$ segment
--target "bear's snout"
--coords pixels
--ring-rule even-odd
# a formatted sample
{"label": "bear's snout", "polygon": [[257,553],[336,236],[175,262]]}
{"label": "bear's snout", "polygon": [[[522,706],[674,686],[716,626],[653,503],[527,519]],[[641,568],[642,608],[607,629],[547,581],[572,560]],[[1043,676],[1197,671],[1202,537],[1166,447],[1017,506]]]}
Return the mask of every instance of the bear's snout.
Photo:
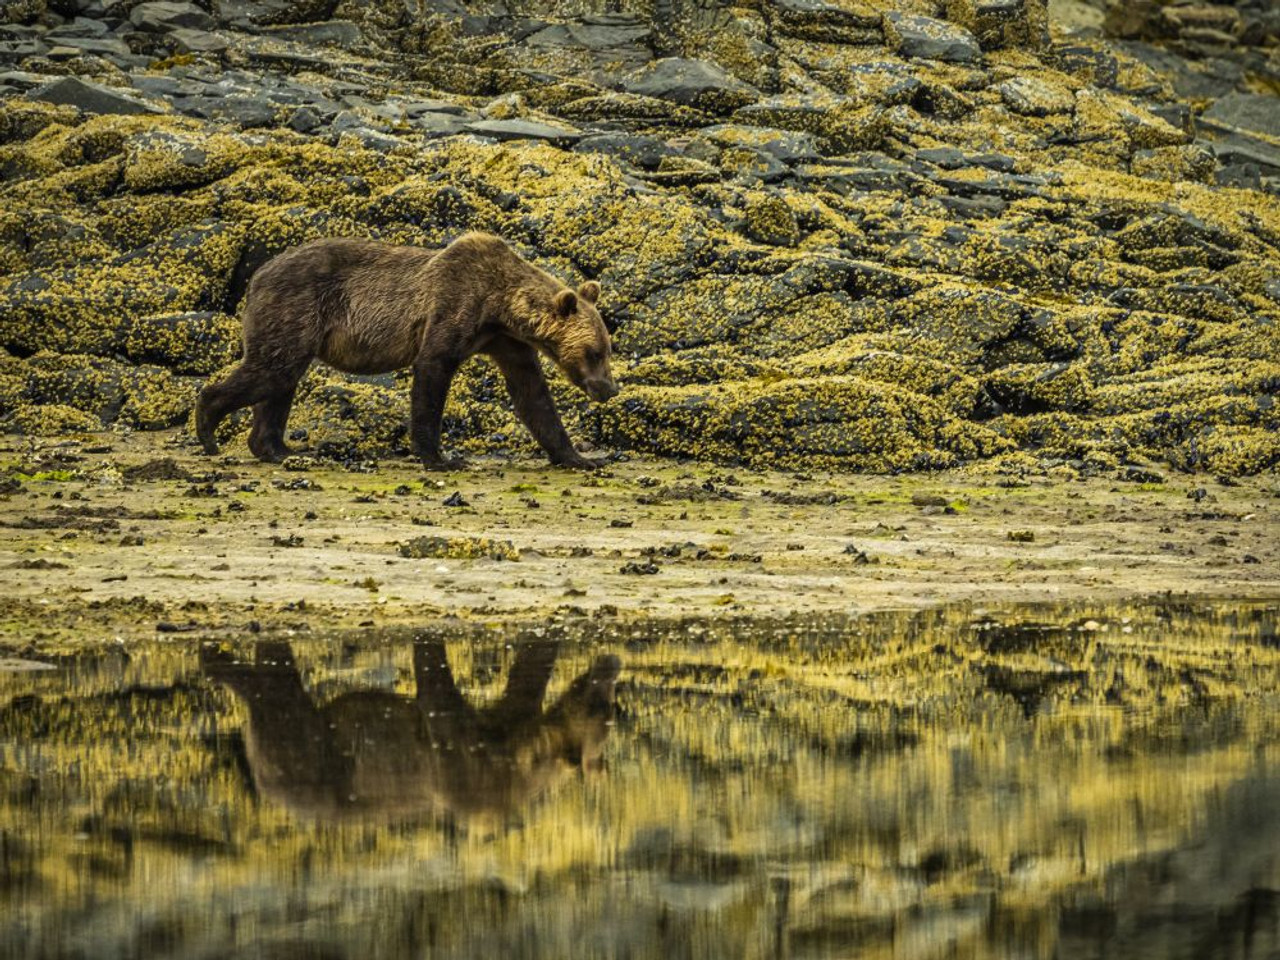
{"label": "bear's snout", "polygon": [[594,402],[604,403],[618,394],[619,388],[614,380],[610,379],[595,379],[587,380],[584,384],[584,390]]}

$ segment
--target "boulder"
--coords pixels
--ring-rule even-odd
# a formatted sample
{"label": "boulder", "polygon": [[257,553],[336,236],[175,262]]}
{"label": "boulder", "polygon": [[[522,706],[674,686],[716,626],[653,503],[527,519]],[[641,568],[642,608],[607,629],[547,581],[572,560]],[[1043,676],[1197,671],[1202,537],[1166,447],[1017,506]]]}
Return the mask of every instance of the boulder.
{"label": "boulder", "polygon": [[557,143],[571,143],[580,139],[583,134],[577,128],[522,118],[508,118],[510,119],[478,120],[466,124],[466,130],[478,135],[502,141],[515,140],[541,140]]}
{"label": "boulder", "polygon": [[201,53],[221,53],[229,48],[229,42],[223,37],[213,32],[189,28],[181,27],[170,31],[168,35],[179,52],[192,54]]}
{"label": "boulder", "polygon": [[639,134],[605,133],[584,138],[573,147],[576,153],[601,153],[645,170],[656,170],[664,158],[677,155],[677,151],[658,138]]}
{"label": "boulder", "polygon": [[629,93],[658,98],[716,113],[727,113],[758,99],[759,93],[755,88],[732,76],[716,65],[705,61],[674,58],[665,58],[655,62],[624,82],[624,90]]}
{"label": "boulder", "polygon": [[1022,115],[1042,117],[1057,114],[1069,114],[1075,110],[1075,98],[1071,91],[1061,86],[1033,77],[1016,77],[1001,84],[996,88],[1006,106],[1014,112]]}
{"label": "boulder", "polygon": [[769,194],[761,194],[750,197],[746,205],[745,218],[745,229],[748,236],[758,242],[770,245],[792,247],[799,243],[800,233],[795,214],[780,196]]}
{"label": "boulder", "polygon": [[882,42],[881,12],[865,3],[853,2],[838,5],[820,0],[773,0],[766,8],[766,13],[775,31],[784,35],[817,42],[852,44]]}
{"label": "boulder", "polygon": [[332,20],[318,23],[292,24],[269,26],[263,31],[264,35],[304,44],[323,46],[333,46],[345,49],[353,49],[366,41],[358,24],[345,20]]}
{"label": "boulder", "polygon": [[214,18],[195,4],[181,0],[148,0],[132,8],[129,14],[130,22],[139,30],[155,33],[165,33],[178,28],[186,28],[198,30],[210,30],[217,24]]}
{"label": "boulder", "polygon": [[1025,48],[1036,50],[1046,48],[1049,42],[1049,21],[1048,0],[946,0],[946,14],[948,19],[971,32],[984,49]]}
{"label": "boulder", "polygon": [[116,114],[127,115],[160,114],[165,111],[159,106],[137,98],[114,88],[84,80],[77,77],[63,77],[38,87],[27,94],[27,98],[54,104],[62,104],[74,106],[87,114]]}
{"label": "boulder", "polygon": [[977,39],[966,29],[947,22],[928,17],[891,12],[885,14],[883,23],[886,40],[900,55],[913,58],[965,63],[979,61],[982,51]]}

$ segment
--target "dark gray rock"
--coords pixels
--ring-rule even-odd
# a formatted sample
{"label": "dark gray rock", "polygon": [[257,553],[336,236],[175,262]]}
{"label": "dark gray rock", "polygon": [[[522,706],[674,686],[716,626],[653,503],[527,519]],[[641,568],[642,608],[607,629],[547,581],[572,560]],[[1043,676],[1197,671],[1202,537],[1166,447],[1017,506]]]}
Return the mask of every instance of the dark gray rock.
{"label": "dark gray rock", "polygon": [[990,176],[977,180],[935,174],[931,179],[937,184],[957,196],[966,197],[995,196],[1007,200],[1015,200],[1035,197],[1042,198],[1048,196],[1043,188],[1048,184],[1045,179],[1040,177],[1003,174],[993,171]]}
{"label": "dark gray rock", "polygon": [[321,126],[322,122],[317,112],[310,107],[304,105],[294,110],[287,122],[288,127],[299,133],[309,133]]}
{"label": "dark gray rock", "polygon": [[111,27],[103,20],[77,16],[69,23],[62,24],[50,30],[44,34],[44,38],[49,40],[66,37],[102,37],[111,33]]}
{"label": "dark gray rock", "polygon": [[624,16],[614,20],[603,18],[590,18],[585,22],[548,25],[530,35],[524,42],[533,47],[579,47],[598,52],[615,51],[621,48],[641,48],[652,39],[652,27],[636,18]]}
{"label": "dark gray rock", "polygon": [[184,53],[221,53],[229,48],[229,42],[225,37],[213,32],[188,28],[177,28],[169,32],[169,37],[173,42],[178,51]]}
{"label": "dark gray rock", "polygon": [[929,59],[956,62],[974,62],[980,60],[982,52],[977,40],[970,32],[952,24],[934,18],[890,12],[884,16],[884,27],[886,39],[901,55],[921,59]]}
{"label": "dark gray rock", "polygon": [[583,136],[582,132],[572,127],[555,125],[543,122],[518,118],[474,121],[465,125],[468,131],[482,136],[498,140],[515,140],[532,139],[563,143],[574,143]]}
{"label": "dark gray rock", "polygon": [[358,25],[350,21],[342,20],[333,20],[317,23],[279,25],[267,27],[263,32],[264,36],[276,37],[303,44],[322,46],[334,46],[345,49],[351,49],[359,46],[365,42],[364,36]]}
{"label": "dark gray rock", "polygon": [[467,116],[468,112],[465,107],[447,100],[429,99],[399,100],[388,98],[387,103],[397,105],[408,119],[412,119],[424,114],[441,114],[459,116]]}
{"label": "dark gray rock", "polygon": [[580,153],[599,153],[610,156],[639,168],[649,170],[657,169],[664,157],[679,155],[677,151],[657,138],[638,134],[614,133],[606,133],[583,138],[573,147],[574,151]]}
{"label": "dark gray rock", "polygon": [[86,55],[99,56],[117,63],[126,62],[132,59],[132,50],[124,41],[115,37],[59,37],[50,48],[48,55],[52,60],[63,60]]}
{"label": "dark gray rock", "polygon": [[204,10],[192,3],[181,0],[148,0],[132,8],[129,14],[130,22],[139,30],[155,33],[164,33],[180,27],[201,30],[208,30],[216,26],[216,21]]}
{"label": "dark gray rock", "polygon": [[411,116],[408,120],[414,131],[428,137],[437,137],[448,136],[466,132],[468,120],[451,113],[428,111],[421,111]]}
{"label": "dark gray rock", "polygon": [[34,90],[49,82],[48,76],[27,71],[12,70],[0,72],[0,83],[15,90],[28,91]]}
{"label": "dark gray rock", "polygon": [[[273,24],[315,21],[328,19],[337,3],[300,3],[295,0],[214,0],[213,9],[218,20],[240,28],[248,28]],[[311,10],[318,5],[321,9]]]}
{"label": "dark gray rock", "polygon": [[1232,93],[1218,99],[1203,115],[1203,119],[1239,131],[1259,133],[1280,141],[1280,103],[1275,96],[1254,94]]}
{"label": "dark gray rock", "polygon": [[276,122],[277,108],[274,104],[249,96],[212,96],[206,95],[186,98],[175,103],[175,107],[184,114],[210,120],[227,120],[235,123],[243,129],[259,128],[271,126]]}
{"label": "dark gray rock", "polygon": [[1202,144],[1210,147],[1224,166],[1256,166],[1263,178],[1280,172],[1280,132],[1280,110],[1275,97],[1260,95],[1233,93],[1218,99],[1199,119],[1199,130],[1212,136],[1212,142]]}
{"label": "dark gray rock", "polygon": [[759,93],[755,88],[732,76],[716,65],[705,61],[674,58],[666,58],[655,62],[636,76],[624,82],[623,87],[626,92],[670,101],[713,112],[728,112],[758,99]]}
{"label": "dark gray rock", "polygon": [[30,56],[43,56],[50,49],[48,45],[38,40],[2,40],[0,44],[0,65],[7,66],[15,66],[25,59]]}
{"label": "dark gray rock", "polygon": [[152,97],[177,98],[200,95],[208,89],[206,85],[195,81],[181,79],[170,74],[134,74],[129,78],[133,86],[145,95]]}
{"label": "dark gray rock", "polygon": [[901,62],[881,61],[854,65],[849,72],[847,88],[860,99],[887,106],[909,104],[923,87],[923,82],[915,76],[910,66]]}
{"label": "dark gray rock", "polygon": [[159,114],[165,112],[159,106],[128,95],[118,90],[74,77],[63,77],[35,89],[27,94],[28,98],[56,104],[69,104],[87,113],[98,114],[122,114],[126,115]]}
{"label": "dark gray rock", "polygon": [[1014,158],[1001,154],[968,154],[956,148],[945,147],[920,149],[914,153],[915,159],[949,170],[978,166],[1001,172],[1011,172],[1015,164]]}

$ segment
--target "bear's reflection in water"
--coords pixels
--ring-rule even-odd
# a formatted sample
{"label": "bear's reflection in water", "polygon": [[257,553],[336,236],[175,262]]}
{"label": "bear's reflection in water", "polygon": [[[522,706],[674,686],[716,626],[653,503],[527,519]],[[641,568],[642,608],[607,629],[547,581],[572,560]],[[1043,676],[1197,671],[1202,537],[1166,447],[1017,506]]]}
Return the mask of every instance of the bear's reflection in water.
{"label": "bear's reflection in water", "polygon": [[348,693],[320,706],[306,690],[287,642],[258,643],[253,664],[235,661],[211,646],[201,653],[204,674],[230,688],[248,707],[249,719],[245,734],[248,764],[258,793],[304,818],[329,820],[360,819],[393,821],[434,813],[473,823],[501,820],[579,769],[588,772],[601,766],[601,755],[613,721],[619,658],[600,655],[547,710],[542,705],[560,647],[553,641],[519,644],[502,696],[493,705],[477,710],[458,690],[442,641],[420,640],[413,645],[414,697],[373,690]]}

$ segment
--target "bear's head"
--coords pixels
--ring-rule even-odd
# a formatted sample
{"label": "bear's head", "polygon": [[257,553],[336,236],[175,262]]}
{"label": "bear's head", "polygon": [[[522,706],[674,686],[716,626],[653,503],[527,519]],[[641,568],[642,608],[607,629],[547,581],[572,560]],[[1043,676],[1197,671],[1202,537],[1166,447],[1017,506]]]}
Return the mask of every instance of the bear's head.
{"label": "bear's head", "polygon": [[610,370],[611,346],[610,333],[596,306],[600,293],[600,285],[593,280],[580,285],[577,290],[565,289],[555,295],[551,304],[552,317],[546,327],[554,332],[547,351],[570,380],[596,402],[605,402],[620,392]]}

